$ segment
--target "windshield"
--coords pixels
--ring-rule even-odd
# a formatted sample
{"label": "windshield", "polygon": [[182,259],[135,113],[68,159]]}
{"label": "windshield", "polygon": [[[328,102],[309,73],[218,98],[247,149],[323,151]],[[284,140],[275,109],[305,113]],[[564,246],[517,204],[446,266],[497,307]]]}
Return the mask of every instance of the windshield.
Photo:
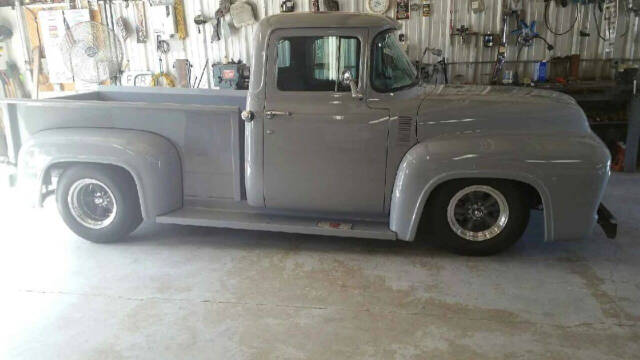
{"label": "windshield", "polygon": [[413,86],[418,83],[417,71],[400,45],[396,31],[386,31],[377,35],[373,41],[372,58],[372,67],[371,80],[373,89],[379,92],[390,92]]}

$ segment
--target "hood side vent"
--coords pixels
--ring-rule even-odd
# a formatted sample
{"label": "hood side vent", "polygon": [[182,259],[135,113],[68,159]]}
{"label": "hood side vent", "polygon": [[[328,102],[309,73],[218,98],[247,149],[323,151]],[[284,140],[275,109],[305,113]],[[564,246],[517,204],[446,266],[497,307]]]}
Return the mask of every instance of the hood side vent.
{"label": "hood side vent", "polygon": [[411,141],[412,126],[413,122],[413,118],[406,116],[398,116],[398,126],[397,143],[400,145],[409,145]]}

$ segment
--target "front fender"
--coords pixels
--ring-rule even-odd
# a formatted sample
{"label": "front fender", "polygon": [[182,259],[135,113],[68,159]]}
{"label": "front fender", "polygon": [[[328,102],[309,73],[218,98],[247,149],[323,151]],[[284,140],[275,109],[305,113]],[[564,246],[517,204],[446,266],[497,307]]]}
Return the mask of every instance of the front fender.
{"label": "front fender", "polygon": [[143,131],[100,128],[67,128],[61,129],[46,130],[32,136],[20,151],[18,159],[18,183],[32,198],[36,205],[42,205],[41,191],[45,175],[52,166],[68,163],[95,163],[119,166],[129,171],[135,181],[140,199],[143,218],[153,220],[157,216],[181,208],[183,199],[181,163],[177,149],[170,141],[159,135]]}
{"label": "front fender", "polygon": [[540,195],[544,207],[545,229],[545,240],[580,238],[590,232],[595,223],[597,206],[601,199],[608,179],[610,157],[605,147],[594,135],[576,136],[547,136],[505,135],[496,134],[483,136],[466,136],[462,135],[434,138],[416,145],[406,154],[398,169],[392,196],[390,218],[390,228],[397,233],[399,239],[413,241],[424,207],[431,192],[439,185],[448,180],[464,178],[492,178],[514,180],[531,185]]}

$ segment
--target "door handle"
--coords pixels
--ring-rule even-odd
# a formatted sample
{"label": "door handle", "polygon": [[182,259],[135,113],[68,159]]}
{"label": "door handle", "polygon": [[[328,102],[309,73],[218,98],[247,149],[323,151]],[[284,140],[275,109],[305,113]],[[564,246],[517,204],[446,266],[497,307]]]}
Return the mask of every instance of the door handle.
{"label": "door handle", "polygon": [[270,119],[276,116],[291,116],[292,114],[291,112],[285,111],[281,111],[267,110],[269,111],[265,111],[264,114],[265,118]]}

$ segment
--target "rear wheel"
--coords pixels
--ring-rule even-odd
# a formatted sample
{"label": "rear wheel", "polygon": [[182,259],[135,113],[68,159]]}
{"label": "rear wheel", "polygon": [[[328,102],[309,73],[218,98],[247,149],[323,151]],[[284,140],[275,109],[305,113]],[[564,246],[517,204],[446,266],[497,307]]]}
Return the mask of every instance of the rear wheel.
{"label": "rear wheel", "polygon": [[430,200],[427,213],[430,227],[441,245],[454,252],[462,254],[479,256],[495,254],[506,249],[515,243],[523,234],[528,224],[529,218],[529,208],[522,193],[517,185],[509,181],[474,179],[447,182],[437,189]]}
{"label": "rear wheel", "polygon": [[89,241],[102,243],[117,241],[125,237],[136,229],[142,221],[138,195],[134,182],[129,173],[120,168],[106,165],[82,165],[72,167],[66,170],[59,179],[56,192],[57,205],[62,218],[70,229],[79,236]]}

